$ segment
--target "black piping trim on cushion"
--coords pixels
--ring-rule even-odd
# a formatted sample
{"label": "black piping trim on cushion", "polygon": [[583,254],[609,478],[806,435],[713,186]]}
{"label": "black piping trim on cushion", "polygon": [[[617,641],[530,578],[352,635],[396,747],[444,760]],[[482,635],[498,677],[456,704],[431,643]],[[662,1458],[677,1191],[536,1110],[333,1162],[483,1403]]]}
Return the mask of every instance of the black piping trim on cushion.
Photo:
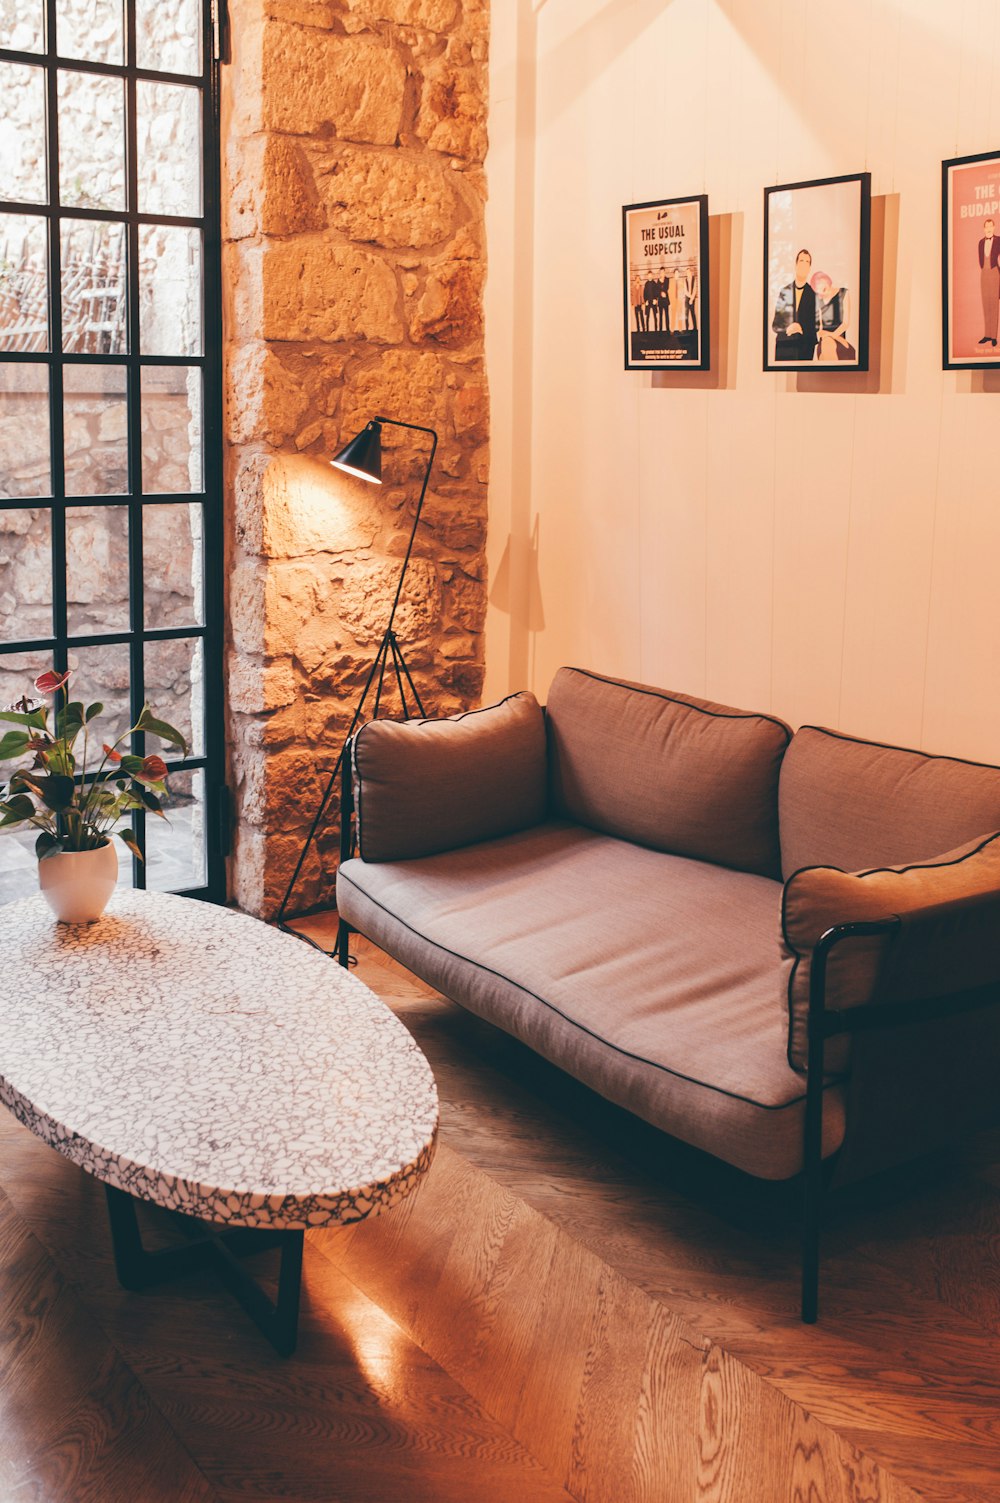
{"label": "black piping trim on cushion", "polygon": [[[352,886],[359,894],[420,940],[457,960],[495,977],[546,1007],[572,1026],[617,1054],[684,1081],[732,1099],[738,1100],[764,1111],[777,1112],[799,1104],[805,1100],[805,1093],[778,1105],[767,1104],[688,1075],[621,1048],[567,1015],[552,1003],[511,978],[439,943],[413,927],[345,875],[341,867],[337,877]],[[829,1078],[824,1084],[824,1089],[842,1082],[847,1076],[840,1074]],[[434,983],[429,977],[420,978],[433,987]]]}
{"label": "black piping trim on cushion", "polygon": [[949,761],[962,765],[1000,772],[1000,766],[943,754],[931,753],[918,749],[870,740],[820,726],[809,724],[799,726],[799,734],[803,731],[812,731],[820,735],[886,750],[897,751],[931,761]]}
{"label": "black piping trim on cushion", "polygon": [[[1000,831],[982,838],[979,845],[962,856],[949,861],[924,861],[902,866],[886,866],[847,874],[843,869],[823,864],[803,867],[794,872],[783,885],[781,905],[781,923],[782,937],[786,948],[795,958],[789,974],[786,992],[786,1002],[788,1017],[788,1039],[786,1053],[790,1067],[799,1074],[805,1073],[805,1068],[792,1060],[792,1035],[794,1011],[792,994],[796,977],[800,964],[812,951],[799,951],[790,941],[786,921],[787,892],[792,882],[801,875],[815,871],[830,871],[859,879],[882,874],[902,874],[915,870],[944,869],[961,864],[980,853],[989,845],[1000,838]],[[853,921],[846,917],[838,922],[848,923]],[[886,914],[886,918],[897,916]]]}
{"label": "black piping trim on cushion", "polygon": [[362,795],[363,786],[361,769],[358,765],[357,755],[361,736],[367,728],[386,722],[398,725],[407,725],[417,728],[428,724],[437,725],[450,721],[457,722],[476,715],[487,713],[500,708],[510,701],[528,695],[535,698],[528,689],[514,692],[494,704],[463,712],[453,716],[435,717],[423,717],[419,719],[404,719],[385,717],[368,721],[354,735],[351,760],[355,786],[355,798],[359,856],[364,860],[363,841]]}
{"label": "black piping trim on cushion", "polygon": [[786,749],[794,735],[789,725],[779,718],[762,712],[741,711],[734,709],[711,709],[666,691],[615,679],[586,670],[567,665],[562,671],[578,674],[587,678],[632,692],[662,699],[680,706],[715,718],[752,719],[770,722],[780,728],[786,735]]}

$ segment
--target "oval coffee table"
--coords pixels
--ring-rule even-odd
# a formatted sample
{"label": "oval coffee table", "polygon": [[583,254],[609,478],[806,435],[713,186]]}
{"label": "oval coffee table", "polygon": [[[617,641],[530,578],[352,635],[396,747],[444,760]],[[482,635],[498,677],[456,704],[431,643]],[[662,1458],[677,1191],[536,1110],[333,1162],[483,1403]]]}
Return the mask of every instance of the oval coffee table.
{"label": "oval coffee table", "polygon": [[[317,950],[246,915],[198,901],[151,892],[125,891],[115,894],[103,919],[90,926],[57,925],[41,896],[0,908],[0,1101],[35,1134],[106,1184],[118,1278],[128,1288],[140,1288],[207,1262],[216,1269],[280,1352],[291,1353],[296,1337],[304,1229],[354,1222],[387,1209],[410,1193],[430,1164],[436,1140],[438,1101],[431,1068],[402,1024],[368,988]],[[136,1197],[205,1223],[200,1240],[158,1252],[143,1250],[135,1217]],[[235,1257],[267,1244],[283,1249],[277,1303],[272,1303]]]}

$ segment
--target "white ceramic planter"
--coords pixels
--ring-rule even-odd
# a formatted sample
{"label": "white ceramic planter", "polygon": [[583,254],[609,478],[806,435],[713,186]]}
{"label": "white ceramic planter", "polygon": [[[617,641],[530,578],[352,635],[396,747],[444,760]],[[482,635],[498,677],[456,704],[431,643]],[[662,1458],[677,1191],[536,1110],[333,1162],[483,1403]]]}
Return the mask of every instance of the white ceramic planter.
{"label": "white ceramic planter", "polygon": [[57,853],[39,861],[39,887],[58,921],[71,924],[92,923],[100,918],[115,888],[118,872],[118,858],[115,845],[108,843],[91,851]]}

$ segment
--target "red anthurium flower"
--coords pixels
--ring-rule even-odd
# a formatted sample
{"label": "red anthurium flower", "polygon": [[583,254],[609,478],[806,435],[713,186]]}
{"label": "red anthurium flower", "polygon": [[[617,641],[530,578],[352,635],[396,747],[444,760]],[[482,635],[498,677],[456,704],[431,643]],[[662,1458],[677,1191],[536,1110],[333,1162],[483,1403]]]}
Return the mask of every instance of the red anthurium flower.
{"label": "red anthurium flower", "polygon": [[65,686],[70,676],[68,670],[60,675],[51,669],[34,680],[34,687],[38,692],[46,695],[53,694]]}
{"label": "red anthurium flower", "polygon": [[154,754],[144,757],[142,769],[134,775],[140,782],[160,782],[168,775],[168,769],[162,758]]}
{"label": "red anthurium flower", "polygon": [[103,749],[107,758],[111,763],[116,764],[120,763],[122,759],[121,754],[111,746],[105,743]]}

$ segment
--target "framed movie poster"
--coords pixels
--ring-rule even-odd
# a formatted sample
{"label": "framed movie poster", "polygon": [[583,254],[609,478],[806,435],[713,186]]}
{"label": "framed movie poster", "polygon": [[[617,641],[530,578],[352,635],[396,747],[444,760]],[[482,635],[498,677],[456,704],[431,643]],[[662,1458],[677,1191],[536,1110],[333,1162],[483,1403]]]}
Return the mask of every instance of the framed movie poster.
{"label": "framed movie poster", "polygon": [[688,197],[623,206],[625,370],[645,370],[668,367],[707,370],[710,364],[708,318],[708,195]]}
{"label": "framed movie poster", "polygon": [[945,369],[1000,368],[1000,347],[998,343],[998,316],[1000,312],[1000,151],[948,160],[942,163],[943,365]]}
{"label": "framed movie poster", "polygon": [[809,369],[866,371],[868,367],[870,236],[870,173],[852,175],[766,188],[764,210],[764,290],[763,361],[765,370]]}

